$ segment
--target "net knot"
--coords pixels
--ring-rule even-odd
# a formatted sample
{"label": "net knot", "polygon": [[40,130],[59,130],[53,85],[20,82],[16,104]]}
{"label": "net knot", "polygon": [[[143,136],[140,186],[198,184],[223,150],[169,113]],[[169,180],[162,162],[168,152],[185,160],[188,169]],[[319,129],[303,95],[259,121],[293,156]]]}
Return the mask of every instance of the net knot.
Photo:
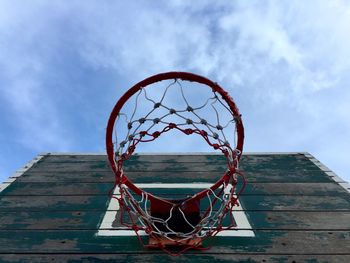
{"label": "net knot", "polygon": [[193,121],[191,119],[187,119],[186,122],[188,124],[193,124]]}
{"label": "net knot", "polygon": [[187,136],[188,135],[193,134],[194,131],[191,129],[185,129],[184,132]]}
{"label": "net knot", "polygon": [[139,133],[141,138],[142,137],[143,137],[147,135],[147,131],[140,131]]}
{"label": "net knot", "polygon": [[241,116],[243,115],[239,114],[238,116],[234,116],[234,120],[236,123],[240,123],[241,121]]}
{"label": "net knot", "polygon": [[220,148],[221,147],[217,144],[214,144],[212,145],[215,150]]}
{"label": "net knot", "polygon": [[154,124],[158,124],[160,122],[160,118],[157,118],[153,119]]}
{"label": "net knot", "polygon": [[159,137],[161,133],[157,131],[155,132],[151,135],[155,138]]}
{"label": "net knot", "polygon": [[170,129],[176,128],[178,126],[174,123],[169,123],[169,125],[168,125]]}
{"label": "net knot", "polygon": [[200,133],[201,135],[207,137],[208,133],[204,130],[201,130]]}
{"label": "net knot", "polygon": [[238,202],[237,203],[237,198],[236,198],[232,196],[230,203],[231,207],[237,206],[238,208],[240,206]]}
{"label": "net knot", "polygon": [[192,112],[193,110],[194,109],[190,106],[188,106],[186,110],[189,112]]}
{"label": "net knot", "polygon": [[136,225],[132,225],[132,229],[137,232],[137,230],[138,232],[141,228]]}
{"label": "net knot", "polygon": [[132,154],[134,152],[135,148],[135,146],[133,145],[131,145],[128,150],[128,154]]}
{"label": "net knot", "polygon": [[200,124],[207,125],[207,121],[205,119],[201,119],[200,123],[201,122],[202,123]]}

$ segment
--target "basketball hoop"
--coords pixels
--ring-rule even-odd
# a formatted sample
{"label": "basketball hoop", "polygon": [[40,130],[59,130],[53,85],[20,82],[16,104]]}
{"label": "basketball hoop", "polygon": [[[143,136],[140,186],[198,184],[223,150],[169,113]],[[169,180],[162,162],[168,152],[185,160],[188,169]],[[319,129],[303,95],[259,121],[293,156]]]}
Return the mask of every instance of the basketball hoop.
{"label": "basketball hoop", "polygon": [[[169,72],[152,76],[136,84],[123,95],[114,107],[108,122],[106,138],[106,143],[108,158],[115,175],[115,185],[119,190],[120,196],[110,195],[118,200],[120,209],[120,221],[123,226],[134,230],[142,244],[151,248],[160,248],[172,255],[178,255],[191,248],[203,249],[202,243],[204,239],[215,236],[221,231],[235,228],[236,224],[232,215],[234,206],[238,206],[238,198],[245,185],[245,180],[238,167],[243,148],[244,132],[241,116],[234,102],[227,92],[217,84],[206,78],[191,73],[181,72]],[[212,148],[222,152],[227,161],[227,170],[212,186],[184,199],[176,199],[162,198],[147,192],[135,185],[127,176],[123,169],[124,162],[130,158],[140,144],[154,141],[172,131],[177,131],[184,135],[199,136]],[[199,88],[201,94],[206,92],[211,95],[198,106],[191,105],[185,91],[194,88]],[[166,96],[172,89],[176,89],[175,93],[181,100],[183,105],[169,106],[166,101]],[[150,236],[147,246],[138,233],[143,231]],[[153,89],[163,89],[163,93],[157,92],[159,98],[155,99],[150,96]],[[226,129],[231,129],[230,133],[234,138],[230,142],[225,132]],[[209,118],[206,113],[202,116],[207,108],[213,113],[214,118]],[[228,117],[228,121],[220,122],[220,118],[225,112]],[[224,227],[223,222],[224,218],[230,222]],[[141,116],[136,115],[140,107],[143,107],[141,111]],[[150,105],[148,112],[143,106],[147,104]],[[237,190],[239,178],[242,182]],[[130,115],[124,112],[130,110]],[[195,98],[194,104],[199,103]]]}

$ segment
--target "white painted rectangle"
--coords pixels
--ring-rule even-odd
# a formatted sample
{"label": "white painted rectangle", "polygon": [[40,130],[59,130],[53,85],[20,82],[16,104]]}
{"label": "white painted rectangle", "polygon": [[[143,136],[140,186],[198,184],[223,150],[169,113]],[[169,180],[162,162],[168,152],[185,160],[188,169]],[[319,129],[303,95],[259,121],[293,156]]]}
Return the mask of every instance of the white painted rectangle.
{"label": "white painted rectangle", "polygon": [[[112,199],[109,203],[107,210],[99,227],[97,234],[99,236],[135,236],[135,231],[124,228],[125,227],[116,228],[112,226],[113,222],[118,215],[119,207],[118,201]],[[225,230],[220,232],[217,236],[234,237],[255,237],[255,234],[249,221],[238,199],[239,206],[234,207],[232,215],[237,225],[237,229]],[[204,189],[209,188],[213,184],[203,183],[196,183],[192,184],[186,183],[182,184],[182,183],[165,184],[159,183],[149,183],[147,184],[136,184],[137,187],[149,189],[150,188],[174,189],[175,188],[198,189]],[[112,195],[119,195],[119,190],[117,187]],[[139,235],[147,235],[142,231],[138,231]]]}

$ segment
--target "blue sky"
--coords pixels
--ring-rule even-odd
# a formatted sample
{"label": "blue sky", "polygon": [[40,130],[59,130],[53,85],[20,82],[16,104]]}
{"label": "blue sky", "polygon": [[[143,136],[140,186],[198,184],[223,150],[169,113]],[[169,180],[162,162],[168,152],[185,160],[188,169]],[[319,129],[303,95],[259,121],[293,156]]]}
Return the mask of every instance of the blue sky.
{"label": "blue sky", "polygon": [[[345,179],[350,180],[349,168],[350,128],[350,3],[346,1],[214,1],[162,1],[73,1],[4,1],[0,1],[0,112],[1,116],[0,133],[0,180],[4,180],[40,152],[104,152],[105,127],[110,112],[116,101],[129,87],[147,76],[166,71],[189,71],[206,76],[218,82],[229,91],[238,105],[243,116],[246,132],[245,151],[308,151]],[[193,151],[184,147],[183,151]]]}

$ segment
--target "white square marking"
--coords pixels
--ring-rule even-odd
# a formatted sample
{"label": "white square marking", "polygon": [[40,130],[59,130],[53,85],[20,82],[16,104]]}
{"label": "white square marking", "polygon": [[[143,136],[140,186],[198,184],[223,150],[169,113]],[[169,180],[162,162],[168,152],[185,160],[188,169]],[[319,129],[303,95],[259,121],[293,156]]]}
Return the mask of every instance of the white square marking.
{"label": "white square marking", "polygon": [[[119,205],[117,200],[111,199],[108,206],[107,210],[99,227],[97,234],[99,236],[136,236],[135,232],[126,228],[119,227],[117,228],[113,227],[113,223],[117,217],[117,213],[119,212]],[[234,237],[255,237],[255,235],[251,225],[243,209],[238,199],[239,206],[234,206],[232,215],[237,225],[236,229],[226,230],[219,232],[217,236]],[[208,188],[213,185],[207,183],[185,184],[175,183],[173,184],[150,183],[146,184],[136,184],[137,187],[142,188],[163,188],[165,189],[172,188],[203,189]],[[114,191],[113,195],[119,195],[119,190],[117,187]],[[146,235],[145,231],[139,231],[139,235]]]}

